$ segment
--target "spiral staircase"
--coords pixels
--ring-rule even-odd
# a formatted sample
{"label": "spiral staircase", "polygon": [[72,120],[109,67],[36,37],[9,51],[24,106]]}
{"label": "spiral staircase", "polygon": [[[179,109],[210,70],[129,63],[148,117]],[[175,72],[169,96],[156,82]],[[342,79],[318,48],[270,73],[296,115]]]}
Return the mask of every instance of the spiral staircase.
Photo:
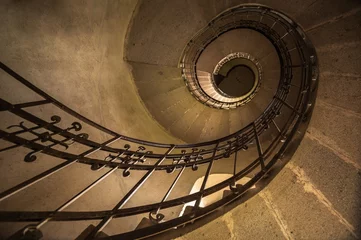
{"label": "spiral staircase", "polygon": [[359,140],[361,136],[360,60],[361,46],[361,4],[358,0],[336,1],[317,0],[295,1],[274,0],[240,1],[163,1],[56,1],[51,2],[4,0],[0,6],[0,68],[0,163],[0,235],[2,239],[135,239],[144,238],[167,239],[359,239],[361,235],[361,169]]}

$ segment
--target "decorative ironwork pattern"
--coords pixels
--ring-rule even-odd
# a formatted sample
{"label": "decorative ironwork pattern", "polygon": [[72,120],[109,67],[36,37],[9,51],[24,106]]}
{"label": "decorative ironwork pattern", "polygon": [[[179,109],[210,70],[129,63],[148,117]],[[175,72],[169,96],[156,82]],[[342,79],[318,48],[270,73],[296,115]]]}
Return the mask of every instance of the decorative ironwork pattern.
{"label": "decorative ironwork pattern", "polygon": [[[88,175],[105,168],[106,172],[76,194],[52,211],[0,211],[0,222],[34,222],[21,230],[21,234],[35,238],[42,237],[41,229],[50,222],[82,220],[100,220],[85,239],[99,238],[99,234],[113,219],[121,218],[125,221],[134,216],[146,216],[147,227],[131,229],[116,236],[125,239],[141,238],[177,228],[204,216],[244,195],[250,188],[270,173],[271,169],[278,164],[296,132],[302,124],[306,125],[312,111],[317,85],[317,62],[314,49],[301,29],[289,18],[266,7],[246,5],[232,9],[220,15],[209,24],[209,28],[213,28],[212,35],[196,38],[204,40],[203,47],[223,32],[235,27],[247,27],[259,31],[269,38],[277,48],[281,59],[282,72],[277,94],[264,112],[253,123],[226,137],[212,141],[193,144],[165,144],[136,139],[119,134],[90,120],[69,108],[39,89],[1,62],[0,69],[42,99],[20,103],[15,103],[2,96],[0,100],[0,114],[10,113],[22,121],[15,121],[6,129],[0,129],[0,139],[12,145],[0,149],[0,153],[5,153],[11,149],[22,147],[31,150],[24,158],[30,169],[37,160],[37,155],[42,154],[61,160],[58,164],[0,193],[0,201],[7,199],[57,173],[67,171],[72,165],[81,164],[89,165]],[[110,209],[99,211],[66,211],[68,207],[109,176],[119,171],[126,182],[136,170],[143,174],[118,202]],[[160,201],[131,207],[125,207],[126,203],[139,191],[155,172],[163,174],[174,174],[174,179]],[[178,185],[187,183],[188,178],[182,178],[188,168],[193,173],[199,173],[201,166],[205,171],[200,191],[190,194],[188,192],[174,198],[168,198]],[[206,184],[218,161],[232,164],[232,176],[210,187]],[[183,73],[187,78],[194,77],[195,70],[191,65],[200,53],[193,43],[187,47],[185,57],[182,61]],[[49,119],[37,116],[27,109],[46,106],[61,112],[60,116],[54,115]],[[230,194],[207,206],[201,207],[201,201],[208,195],[229,189]],[[181,215],[169,216],[165,210],[183,206],[191,201],[195,203]],[[107,140],[101,141],[93,140],[89,130],[95,130],[108,136]],[[254,159],[244,159],[243,152],[255,148],[257,153]],[[209,100],[207,104],[216,107],[225,107],[226,103],[221,103]],[[263,141],[265,133],[272,131],[272,141]],[[75,145],[87,148],[79,153],[71,151]],[[62,114],[68,116],[69,125],[64,122]],[[97,152],[105,153],[106,157],[96,157]],[[193,93],[199,86],[188,86]],[[248,177],[246,185],[238,183]],[[120,143],[122,147],[114,147],[114,143]],[[204,93],[199,98],[209,99]],[[201,32],[198,36],[203,36],[206,32]]]}

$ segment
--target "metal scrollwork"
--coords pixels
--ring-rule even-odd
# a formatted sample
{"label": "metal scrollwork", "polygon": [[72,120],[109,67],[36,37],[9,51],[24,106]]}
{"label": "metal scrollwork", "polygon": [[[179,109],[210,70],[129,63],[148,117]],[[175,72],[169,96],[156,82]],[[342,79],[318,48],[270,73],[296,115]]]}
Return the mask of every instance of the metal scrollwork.
{"label": "metal scrollwork", "polygon": [[[61,141],[59,141],[55,140],[48,136],[48,132],[45,132],[44,139],[40,140],[43,142],[48,141],[50,138],[53,143],[41,150],[36,150],[29,153],[25,155],[24,160],[26,162],[32,162],[36,160],[37,158],[35,154],[41,152],[45,149],[47,149],[55,146],[59,144],[60,145],[61,145],[67,149],[68,149],[68,147],[74,143],[74,138],[67,138]],[[86,139],[90,136],[89,135],[85,133],[81,133],[76,136],[78,137]]]}
{"label": "metal scrollwork", "polygon": [[156,223],[160,223],[165,217],[166,216],[158,212],[160,210],[158,209],[157,211],[153,211],[149,213],[149,218],[152,222],[158,224]]}
{"label": "metal scrollwork", "polygon": [[281,112],[278,108],[277,106],[274,106],[272,110],[272,111],[276,118],[277,117],[281,114]]}
{"label": "metal scrollwork", "polygon": [[[60,145],[64,147],[66,151],[67,148],[68,150],[68,145],[62,141],[57,140],[51,137],[56,134],[52,134],[48,132],[43,132],[45,133],[42,133],[38,135],[41,142],[46,143],[44,142],[50,141],[54,143],[55,144],[51,146]],[[67,138],[69,139],[66,139],[67,142],[70,138]]]}
{"label": "metal scrollwork", "polygon": [[40,125],[34,126],[36,127],[29,128],[24,125],[24,121],[21,122],[17,125],[12,125],[7,127],[7,129],[9,129],[17,127],[23,129],[12,133],[15,134],[19,134],[29,132],[33,133],[33,131],[42,128],[47,127],[51,125],[54,125],[60,122],[61,121],[61,117],[56,115],[53,115],[50,119],[53,121],[44,125],[38,124]]}
{"label": "metal scrollwork", "polygon": [[[81,133],[76,136],[84,139],[88,139],[89,137],[90,136],[86,133]],[[75,142],[73,138],[72,138],[68,140],[69,141],[65,143],[69,146],[73,144],[75,143],[73,142]]]}
{"label": "metal scrollwork", "polygon": [[[132,159],[131,165],[134,165],[138,163],[138,162],[143,163],[146,161],[146,156],[151,154],[153,153],[152,151],[148,151],[143,154],[143,155],[136,159]],[[123,174],[124,177],[128,177],[130,175],[130,171],[131,167],[127,167],[129,168],[124,169]],[[142,147],[142,146],[138,148],[137,152],[140,151],[144,151],[145,149],[145,147]],[[132,156],[135,155],[134,153]]]}
{"label": "metal scrollwork", "polygon": [[201,155],[204,150],[202,149],[200,149],[195,157],[191,168],[192,168],[193,172],[194,171],[198,170],[198,167],[197,162],[203,160],[203,156]]}
{"label": "metal scrollwork", "polygon": [[248,150],[248,145],[247,147],[246,143],[248,139],[245,135],[241,135],[237,136],[237,146],[241,146],[241,149],[244,151]]}
{"label": "metal scrollwork", "polygon": [[[186,150],[181,150],[182,156],[179,158],[173,159],[173,165],[177,165],[183,163],[185,163],[186,158],[185,154],[186,156]],[[171,166],[173,167],[167,168],[166,172],[169,173],[173,173],[175,171],[176,167],[175,166]]]}
{"label": "metal scrollwork", "polygon": [[[197,160],[198,161],[203,159],[203,155],[202,157],[201,154],[204,150],[202,149],[198,151],[198,150],[197,148],[192,148],[192,154],[191,152],[190,156],[186,156],[186,157],[184,161],[187,163],[193,163],[191,168],[192,168],[193,172],[194,171],[198,170]],[[196,152],[199,151],[197,152],[199,153],[193,154]]]}
{"label": "metal scrollwork", "polygon": [[226,158],[229,158],[231,154],[232,146],[232,141],[228,141],[227,143],[228,145],[226,149],[225,148],[225,153],[222,155]]}
{"label": "metal scrollwork", "polygon": [[[49,126],[53,126],[61,121],[61,116],[54,115],[50,118],[51,122],[44,124],[39,124],[33,127],[27,127],[23,121],[16,125],[12,125],[7,127],[7,129],[16,128],[22,129],[11,133],[14,134],[31,133],[37,137],[27,142],[28,143],[33,143],[39,140],[41,143],[50,142],[52,143],[41,150],[35,150],[25,155],[24,160],[26,162],[34,162],[37,158],[35,154],[41,152],[45,149],[48,149],[55,146],[59,145],[63,147],[67,150],[70,145],[74,143],[74,138],[68,137],[63,140],[57,140],[52,137],[71,130],[78,131],[82,130],[82,125],[78,122],[73,122],[69,128],[63,129],[61,131],[52,133],[48,131],[41,133],[36,132],[35,130],[43,129],[47,129]],[[86,139],[90,136],[85,133],[81,133],[76,136]],[[7,148],[3,150],[5,150],[26,145],[27,144],[18,144]]]}
{"label": "metal scrollwork", "polygon": [[[104,161],[108,162],[112,162],[118,159],[118,160],[123,161],[121,158],[126,154],[131,147],[129,144],[125,144],[124,147],[124,151],[119,152],[117,155],[112,155],[110,154],[104,158]],[[95,163],[91,165],[91,170],[95,171],[99,171],[101,169],[105,167],[105,165],[103,164]]]}

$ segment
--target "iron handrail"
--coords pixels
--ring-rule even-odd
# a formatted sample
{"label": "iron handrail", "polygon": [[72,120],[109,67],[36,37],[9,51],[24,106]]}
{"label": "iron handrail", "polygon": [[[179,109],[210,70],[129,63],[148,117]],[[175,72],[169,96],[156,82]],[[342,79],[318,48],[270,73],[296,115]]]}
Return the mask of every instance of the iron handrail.
{"label": "iron handrail", "polygon": [[[58,101],[35,86],[3,63],[0,62],[0,68],[6,73],[44,99],[19,104],[15,104],[0,98],[0,112],[11,112],[26,121],[35,124],[35,127],[28,127],[22,122],[13,124],[10,128],[21,128],[17,131],[0,130],[0,139],[15,144],[9,147],[1,148],[0,152],[5,152],[10,149],[22,146],[32,150],[23,160],[30,163],[36,160],[36,154],[41,153],[56,157],[65,161],[1,193],[0,202],[62,170],[76,163],[92,165],[92,170],[98,170],[106,166],[110,170],[54,211],[0,211],[0,221],[35,221],[39,223],[26,227],[24,233],[38,230],[49,221],[63,221],[103,219],[87,238],[95,237],[112,219],[148,213],[153,226],[121,234],[119,237],[130,238],[146,237],[191,222],[240,197],[262,178],[278,161],[291,141],[295,133],[306,117],[310,115],[317,85],[317,62],[315,50],[299,26],[283,14],[263,6],[245,5],[224,12],[212,21],[212,25],[224,19],[246,13],[261,14],[261,21],[243,20],[234,23],[259,31],[271,40],[276,47],[281,62],[281,77],[276,95],[265,110],[256,120],[237,132],[216,140],[193,144],[168,144],[152,142],[129,137],[117,133],[85,117]],[[154,171],[166,171],[168,175],[178,170],[177,180],[171,186],[165,196],[169,195],[186,167],[197,172],[198,166],[208,164],[206,175],[200,191],[172,199],[163,198],[161,202],[125,208],[122,207],[146,181]],[[147,172],[112,210],[79,212],[64,211],[65,207],[72,203],[94,186],[114,172],[121,169],[124,177],[129,177],[132,170]],[[69,128],[62,128],[57,125],[62,119],[54,114],[50,121],[39,118],[25,109],[29,107],[36,107],[51,104],[76,119]],[[206,180],[211,174],[212,166],[215,161],[225,161],[234,155],[234,171],[231,177],[210,187],[206,187]],[[162,223],[164,216],[159,211],[169,208],[183,205],[196,200],[196,205],[191,212]],[[258,157],[237,173],[235,166],[242,151],[251,145],[254,140],[257,145]],[[108,140],[101,143],[90,139],[88,133],[80,133],[83,122],[111,136]],[[198,206],[202,199],[227,187],[231,190],[231,194],[203,208]],[[298,77],[292,71],[295,66],[289,48],[283,40],[286,36],[291,36],[297,50],[301,71]],[[261,138],[273,123],[277,134],[265,149]],[[71,153],[67,151],[74,142],[91,148],[80,154]],[[238,188],[235,183],[254,171],[258,172],[242,188]],[[297,86],[297,98],[290,104],[289,93],[291,86]],[[281,24],[288,34],[281,34],[272,29],[275,24]],[[110,154],[104,159],[90,156],[100,150]],[[124,149],[108,146],[120,140],[126,142]],[[279,114],[286,116],[281,127],[274,121]],[[167,149],[167,153],[146,151],[150,147]],[[269,26],[261,22],[266,16],[274,20],[274,24]],[[29,133],[37,137],[31,141],[19,135],[23,133]],[[131,144],[137,144],[138,150],[131,150]],[[61,136],[64,140],[58,140],[53,136]],[[53,146],[61,146],[66,150],[60,150]],[[182,153],[170,153],[178,149]],[[40,129],[46,131],[42,133],[36,132]],[[144,164],[146,160],[151,164]],[[192,57],[192,62],[197,58]]]}

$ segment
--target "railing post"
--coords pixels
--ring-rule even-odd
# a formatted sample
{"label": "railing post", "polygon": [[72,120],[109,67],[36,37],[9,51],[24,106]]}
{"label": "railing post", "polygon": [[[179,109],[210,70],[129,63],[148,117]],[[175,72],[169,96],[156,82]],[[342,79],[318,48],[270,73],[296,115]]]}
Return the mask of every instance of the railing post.
{"label": "railing post", "polygon": [[[159,165],[165,160],[167,155],[171,153],[174,149],[175,147],[173,144],[167,151],[162,158],[157,161],[153,166],[153,168],[146,173],[137,183],[115,206],[112,210],[112,212],[121,208],[126,204],[129,200],[138,190],[146,181],[152,174],[155,170],[155,167]],[[95,227],[95,229],[85,238],[90,240],[91,239],[95,238],[100,231],[112,220],[113,216],[114,215],[110,215],[106,217]]]}
{"label": "railing post", "polygon": [[212,155],[211,160],[209,164],[201,186],[200,191],[199,189],[200,194],[199,198],[196,201],[195,205],[195,209],[198,209],[203,196],[203,192],[206,186],[206,184],[208,180],[214,161],[214,159],[216,155],[218,148],[219,143],[218,141],[215,147]]}
{"label": "railing post", "polygon": [[256,140],[258,153],[261,166],[262,171],[264,171],[265,168],[264,159],[262,148],[259,138],[256,127],[256,125],[257,124],[253,123],[253,126],[255,138]]}

